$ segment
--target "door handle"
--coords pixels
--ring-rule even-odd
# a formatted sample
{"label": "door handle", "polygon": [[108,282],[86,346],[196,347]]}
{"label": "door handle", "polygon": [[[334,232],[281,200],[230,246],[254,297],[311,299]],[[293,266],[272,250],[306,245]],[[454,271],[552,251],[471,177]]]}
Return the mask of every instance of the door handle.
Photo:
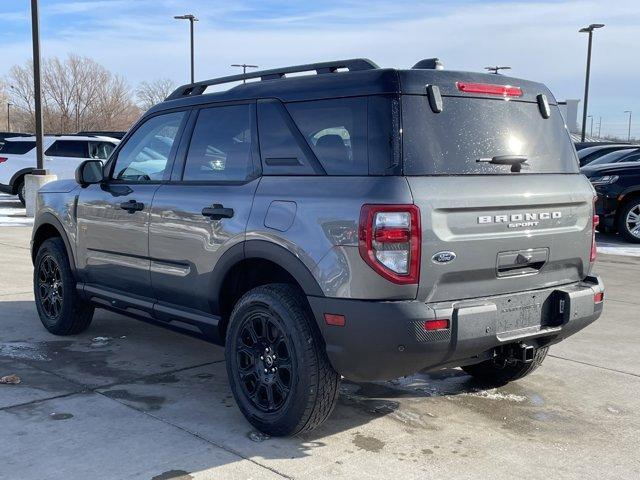
{"label": "door handle", "polygon": [[126,210],[130,213],[134,213],[136,211],[142,211],[144,208],[144,203],[135,201],[136,200],[128,200],[130,201],[120,203],[120,207],[121,209]]}
{"label": "door handle", "polygon": [[223,218],[232,218],[234,214],[234,210],[231,208],[225,208],[220,204],[214,204],[210,207],[206,207],[202,209],[202,215],[208,217],[213,220],[219,220]]}

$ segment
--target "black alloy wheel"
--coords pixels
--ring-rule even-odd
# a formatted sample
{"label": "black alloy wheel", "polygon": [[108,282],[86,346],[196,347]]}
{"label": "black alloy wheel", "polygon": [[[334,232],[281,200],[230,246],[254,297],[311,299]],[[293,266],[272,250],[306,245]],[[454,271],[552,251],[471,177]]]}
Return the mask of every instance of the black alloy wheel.
{"label": "black alloy wheel", "polygon": [[53,320],[57,319],[63,307],[63,282],[60,268],[56,260],[50,255],[46,255],[41,261],[38,267],[37,285],[42,309],[48,318]]}
{"label": "black alloy wheel", "polygon": [[237,363],[243,391],[255,407],[265,412],[276,412],[285,404],[290,392],[294,369],[294,361],[291,354],[292,348],[289,341],[283,333],[282,329],[267,308],[255,304],[247,314],[240,328],[240,334],[237,338],[236,347]]}

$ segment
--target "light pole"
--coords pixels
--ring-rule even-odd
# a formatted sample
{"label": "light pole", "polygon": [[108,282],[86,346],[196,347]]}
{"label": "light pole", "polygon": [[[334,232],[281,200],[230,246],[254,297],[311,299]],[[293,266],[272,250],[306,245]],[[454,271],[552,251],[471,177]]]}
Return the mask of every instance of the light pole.
{"label": "light pole", "polygon": [[628,111],[624,111],[624,113],[628,113],[629,114],[628,127],[628,142],[630,142],[631,123],[632,113],[632,111],[630,110]]}
{"label": "light pole", "polygon": [[588,115],[587,118],[590,118],[590,136],[593,137],[593,115]]}
{"label": "light pole", "polygon": [[593,30],[599,28],[606,26],[603,24],[592,24],[587,27],[582,28],[578,31],[581,33],[588,33],[588,46],[586,70],[585,87],[583,111],[582,127],[581,136],[581,141],[584,142],[585,140],[586,123],[588,103],[589,84],[590,76],[591,53],[592,49],[592,44]]}
{"label": "light pole", "polygon": [[[243,69],[243,74],[246,74],[247,68],[258,68],[258,66],[256,65],[247,64],[243,63],[244,64],[233,64],[229,66],[234,67],[239,67]],[[247,80],[243,79],[243,83],[246,83],[246,81]]]}
{"label": "light pole", "polygon": [[189,20],[190,24],[190,62],[191,83],[195,83],[194,76],[194,22],[199,20],[192,14],[187,14],[185,15],[174,16],[175,19],[184,20]]}
{"label": "light pole", "polygon": [[7,105],[7,132],[11,132],[10,113],[10,107],[14,104],[12,104],[8,102]]}

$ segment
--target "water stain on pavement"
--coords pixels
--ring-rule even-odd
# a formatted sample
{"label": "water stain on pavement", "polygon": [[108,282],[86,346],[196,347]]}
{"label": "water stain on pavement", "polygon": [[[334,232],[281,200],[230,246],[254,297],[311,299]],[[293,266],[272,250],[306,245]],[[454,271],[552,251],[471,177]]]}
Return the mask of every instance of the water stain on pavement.
{"label": "water stain on pavement", "polygon": [[357,447],[363,450],[374,453],[380,452],[386,444],[375,437],[363,435],[359,433],[355,433],[352,443]]}
{"label": "water stain on pavement", "polygon": [[113,399],[139,404],[143,406],[143,410],[148,411],[155,411],[159,410],[166,400],[166,397],[147,395],[141,395],[135,394],[124,389],[117,389],[115,390],[108,390],[103,392],[103,394]]}
{"label": "water stain on pavement", "polygon": [[70,419],[74,417],[74,415],[69,413],[53,413],[48,417],[52,420],[56,420],[57,421]]}
{"label": "water stain on pavement", "polygon": [[164,472],[158,475],[154,476],[151,480],[192,480],[194,477],[187,472],[183,470],[169,470],[171,471]]}

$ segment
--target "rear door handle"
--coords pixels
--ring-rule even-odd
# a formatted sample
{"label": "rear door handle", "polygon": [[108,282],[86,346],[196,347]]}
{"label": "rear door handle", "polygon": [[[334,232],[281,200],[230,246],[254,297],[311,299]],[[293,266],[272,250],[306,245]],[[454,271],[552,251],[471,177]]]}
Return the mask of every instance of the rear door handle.
{"label": "rear door handle", "polygon": [[144,208],[144,203],[140,202],[138,202],[135,200],[128,200],[130,201],[120,203],[120,207],[121,209],[126,210],[130,213],[133,213],[137,211],[142,211]]}
{"label": "rear door handle", "polygon": [[219,220],[223,218],[232,218],[234,215],[234,210],[231,208],[226,208],[219,204],[214,204],[210,207],[206,207],[202,209],[202,215],[208,217],[213,220]]}

